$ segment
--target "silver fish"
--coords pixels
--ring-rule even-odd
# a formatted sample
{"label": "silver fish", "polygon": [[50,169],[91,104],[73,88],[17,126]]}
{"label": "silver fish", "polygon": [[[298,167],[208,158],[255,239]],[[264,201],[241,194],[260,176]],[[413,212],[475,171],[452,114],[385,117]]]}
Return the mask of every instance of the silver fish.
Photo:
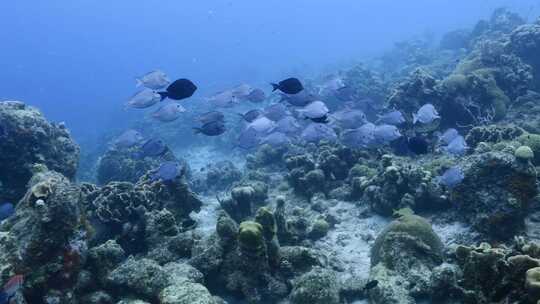
{"label": "silver fish", "polygon": [[384,125],[379,125],[375,127],[373,134],[376,142],[381,144],[385,144],[390,142],[401,137],[402,136],[397,127],[393,125],[383,124]]}
{"label": "silver fish", "polygon": [[457,166],[454,166],[445,171],[441,176],[437,177],[437,182],[449,188],[453,188],[462,182],[464,178],[464,174],[461,168]]}
{"label": "silver fish", "polygon": [[413,124],[415,124],[419,122],[423,124],[428,124],[432,122],[440,117],[437,111],[433,105],[428,103],[428,104],[423,105],[417,112],[418,113],[413,114]]}
{"label": "silver fish", "polygon": [[117,147],[122,148],[129,148],[134,146],[140,143],[143,139],[143,137],[140,132],[139,132],[135,130],[127,130],[114,141],[114,145]]}
{"label": "silver fish", "polygon": [[165,181],[171,181],[175,179],[180,173],[180,165],[176,162],[172,161],[169,161],[162,163],[159,167],[151,176],[151,180],[154,181],[158,180]]}
{"label": "silver fish", "polygon": [[232,90],[227,90],[218,93],[206,99],[207,102],[211,103],[212,106],[219,107],[226,107],[224,108],[232,107],[239,103],[239,101],[234,95]]}
{"label": "silver fish", "polygon": [[459,134],[457,130],[453,128],[450,128],[446,130],[439,138],[440,141],[447,145],[451,143],[455,138],[459,136]]}
{"label": "silver fish", "polygon": [[274,147],[277,147],[286,145],[291,144],[291,141],[287,135],[283,133],[279,132],[272,132],[272,133],[266,136],[261,140],[261,144],[267,144]]}
{"label": "silver fish", "polygon": [[301,138],[306,141],[309,142],[317,143],[322,140],[334,141],[337,139],[337,135],[333,129],[326,124],[316,123],[311,123],[303,130],[301,134]]}
{"label": "silver fish", "polygon": [[177,103],[168,103],[163,106],[153,113],[152,116],[153,118],[158,120],[162,122],[171,122],[179,118],[182,113],[186,112],[186,109],[181,105]]}
{"label": "silver fish", "polygon": [[463,136],[459,135],[453,139],[447,146],[443,148],[446,152],[455,155],[460,156],[464,155],[468,147],[465,140]]}
{"label": "silver fish", "polygon": [[159,70],[155,70],[155,71],[150,72],[138,78],[136,78],[137,83],[137,87],[143,86],[150,89],[157,90],[161,89],[169,85],[170,81],[170,80],[165,73]]}
{"label": "silver fish", "polygon": [[294,117],[290,116],[287,116],[283,118],[276,122],[276,126],[274,130],[275,132],[279,132],[287,134],[295,134],[299,132],[301,128],[300,124],[297,121]]}
{"label": "silver fish", "polygon": [[259,132],[258,132],[252,128],[248,128],[244,130],[243,130],[238,137],[236,146],[240,148],[248,150],[258,146],[261,140],[261,136]]}
{"label": "silver fish", "polygon": [[269,106],[265,108],[264,113],[265,116],[269,119],[273,121],[278,121],[283,118],[287,116],[289,112],[286,106],[280,103],[278,103]]}
{"label": "silver fish", "polygon": [[381,115],[378,116],[377,123],[387,124],[392,125],[399,125],[405,122],[406,121],[403,115],[400,111],[396,110],[395,110],[388,113]]}
{"label": "silver fish", "polygon": [[325,116],[329,113],[329,110],[325,103],[321,101],[314,101],[307,105],[302,109],[297,110],[303,117],[311,119],[316,119],[321,118]]}
{"label": "silver fish", "polygon": [[161,96],[157,92],[147,88],[145,88],[134,95],[130,98],[126,104],[126,107],[141,109],[151,107],[157,103],[161,100]]}
{"label": "silver fish", "polygon": [[349,109],[343,109],[332,114],[331,116],[336,119],[336,120],[343,129],[354,129],[359,127],[366,123],[367,121],[366,117],[363,111],[359,110]]}
{"label": "silver fish", "polygon": [[366,148],[372,146],[375,140],[374,132],[376,127],[373,123],[367,123],[360,127],[361,128],[344,130],[340,136],[341,142],[346,146],[354,148]]}
{"label": "silver fish", "polygon": [[247,126],[247,128],[251,128],[257,132],[266,134],[273,130],[275,126],[275,122],[263,116],[256,119]]}

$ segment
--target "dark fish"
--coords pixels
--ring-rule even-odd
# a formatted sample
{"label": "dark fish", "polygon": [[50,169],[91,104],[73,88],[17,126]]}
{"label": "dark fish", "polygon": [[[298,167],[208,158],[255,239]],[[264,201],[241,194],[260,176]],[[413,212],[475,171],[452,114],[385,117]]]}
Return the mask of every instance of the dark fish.
{"label": "dark fish", "polygon": [[134,154],[135,158],[140,159],[147,157],[158,157],[163,155],[167,152],[168,148],[167,147],[163,142],[162,140],[158,139],[149,139],[142,145],[139,151]]}
{"label": "dark fish", "polygon": [[419,155],[422,154],[427,154],[428,152],[429,145],[428,141],[424,138],[420,136],[414,136],[416,137],[409,138],[408,141],[408,146],[409,150],[415,154]]}
{"label": "dark fish", "polygon": [[287,94],[297,94],[303,90],[304,88],[301,82],[296,78],[289,78],[277,83],[279,84],[271,83],[273,87],[273,91],[279,90]]}
{"label": "dark fish", "polygon": [[244,114],[237,114],[240,115],[246,122],[250,123],[252,122],[262,115],[262,111],[258,110],[259,109],[255,109],[249,111]]}
{"label": "dark fish", "polygon": [[198,128],[192,128],[195,130],[195,134],[197,134],[201,133],[208,136],[217,136],[223,134],[226,130],[224,123],[219,121],[215,121],[203,125],[202,127]]}
{"label": "dark fish", "polygon": [[369,290],[376,287],[377,286],[379,282],[377,280],[373,280],[369,282],[365,285],[364,290]]}
{"label": "dark fish", "polygon": [[218,111],[209,111],[211,112],[204,113],[198,116],[197,119],[200,123],[205,124],[216,121],[219,121],[224,122],[224,119],[225,117],[223,113]]}
{"label": "dark fish", "polygon": [[259,103],[264,101],[266,99],[266,95],[264,91],[260,89],[253,89],[247,97],[246,97],[248,101],[255,103]]}
{"label": "dark fish", "polygon": [[181,100],[190,97],[194,94],[197,89],[197,87],[194,83],[187,79],[178,79],[171,84],[167,87],[166,91],[162,92],[158,92],[161,96],[161,100],[168,98],[175,100]]}
{"label": "dark fish", "polygon": [[316,123],[321,123],[325,124],[329,122],[328,117],[328,115],[324,115],[326,116],[315,118],[307,118],[305,119],[310,119],[312,121]]}
{"label": "dark fish", "polygon": [[15,210],[13,204],[9,203],[2,203],[4,204],[0,205],[0,221],[2,221],[12,216],[15,212]]}

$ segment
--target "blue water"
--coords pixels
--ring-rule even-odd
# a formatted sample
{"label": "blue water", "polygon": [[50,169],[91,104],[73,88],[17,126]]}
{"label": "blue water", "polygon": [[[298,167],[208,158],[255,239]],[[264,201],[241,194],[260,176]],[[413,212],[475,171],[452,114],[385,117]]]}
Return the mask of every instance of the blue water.
{"label": "blue water", "polygon": [[110,128],[120,128],[137,118],[136,114],[124,111],[122,105],[134,91],[134,78],[155,68],[162,68],[173,77],[188,77],[200,85],[193,102],[204,95],[237,83],[263,84],[290,74],[301,76],[306,75],[378,54],[397,41],[428,33],[437,35],[452,29],[472,26],[479,18],[487,18],[494,8],[505,5],[522,15],[532,17],[539,14],[538,1],[522,0],[518,1],[422,0],[411,1],[377,0],[362,1],[354,0],[297,0],[293,1],[209,0],[188,1],[166,0],[132,1],[50,0],[44,1],[28,0],[6,1],[0,2],[0,98],[21,100],[38,107],[52,120],[65,121],[78,140],[83,142]]}

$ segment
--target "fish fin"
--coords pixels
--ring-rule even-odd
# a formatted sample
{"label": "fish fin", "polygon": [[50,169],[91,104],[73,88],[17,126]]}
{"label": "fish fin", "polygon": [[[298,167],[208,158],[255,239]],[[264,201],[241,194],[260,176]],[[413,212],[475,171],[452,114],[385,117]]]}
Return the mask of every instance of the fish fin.
{"label": "fish fin", "polygon": [[136,87],[140,87],[143,86],[143,81],[139,78],[134,79],[136,80]]}
{"label": "fish fin", "polygon": [[274,83],[269,83],[271,84],[273,88],[272,92],[273,92],[279,89],[279,85]]}
{"label": "fish fin", "polygon": [[202,129],[200,128],[195,127],[191,129],[195,130],[194,131],[194,134],[198,134],[202,133]]}
{"label": "fish fin", "polygon": [[160,95],[161,99],[160,101],[162,101],[168,97],[168,94],[165,90],[164,92],[156,92]]}
{"label": "fish fin", "polygon": [[418,118],[416,114],[413,114],[413,124],[417,124],[416,123],[418,120]]}

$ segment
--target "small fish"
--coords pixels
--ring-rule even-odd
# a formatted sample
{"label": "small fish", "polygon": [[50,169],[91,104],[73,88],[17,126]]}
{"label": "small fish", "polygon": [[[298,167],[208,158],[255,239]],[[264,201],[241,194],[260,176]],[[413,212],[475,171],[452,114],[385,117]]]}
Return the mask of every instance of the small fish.
{"label": "small fish", "polygon": [[325,124],[317,123],[311,123],[303,130],[300,136],[304,140],[308,142],[318,143],[322,140],[334,141],[337,139],[337,135],[333,129]]}
{"label": "small fish", "polygon": [[16,275],[12,277],[8,280],[8,281],[4,286],[2,291],[0,293],[0,304],[9,304],[17,292],[22,286],[24,282],[24,276],[22,275]]}
{"label": "small fish", "polygon": [[246,122],[250,123],[257,119],[258,118],[263,114],[261,110],[256,109],[248,111],[244,114],[237,114],[240,115]]}
{"label": "small fish", "polygon": [[275,122],[269,119],[264,116],[262,116],[256,119],[247,126],[247,128],[251,128],[256,131],[260,133],[268,133],[273,130],[275,126]]}
{"label": "small fish", "polygon": [[366,148],[371,146],[375,142],[375,137],[374,133],[376,126],[371,123],[367,123],[356,129],[351,129],[345,130],[340,134],[341,141],[344,145],[353,148]]}
{"label": "small fish", "polygon": [[152,117],[162,122],[170,122],[174,121],[179,118],[182,113],[186,112],[186,109],[181,105],[177,103],[168,103],[160,108],[152,114]]}
{"label": "small fish", "polygon": [[375,288],[378,284],[379,283],[378,280],[371,280],[373,281],[369,281],[364,287],[364,289],[365,291]]}
{"label": "small fish", "polygon": [[380,123],[392,125],[399,125],[405,122],[406,121],[403,115],[400,111],[396,110],[382,115],[378,115],[377,123]]}
{"label": "small fish", "polygon": [[159,166],[159,167],[151,176],[151,180],[154,181],[160,180],[165,182],[174,180],[180,173],[180,165],[176,162],[172,161],[168,161],[163,163]]}
{"label": "small fish", "polygon": [[140,132],[139,132],[135,130],[127,130],[114,141],[114,146],[118,147],[119,148],[130,148],[140,143],[143,139],[143,137]]}
{"label": "small fish", "polygon": [[423,105],[417,112],[418,113],[413,114],[413,124],[415,124],[419,122],[423,124],[428,124],[432,122],[440,117],[437,111],[433,105],[428,103],[428,104]]}
{"label": "small fish", "polygon": [[468,148],[468,147],[465,140],[463,136],[459,135],[451,141],[446,147],[442,148],[447,152],[451,154],[460,156],[465,154],[465,153]]}
{"label": "small fish", "polygon": [[447,145],[451,143],[455,138],[459,136],[459,134],[457,130],[453,128],[450,128],[446,130],[439,138],[440,141]]}
{"label": "small fish", "polygon": [[448,169],[440,176],[436,178],[436,181],[441,184],[449,188],[453,188],[462,182],[464,178],[464,174],[462,170],[459,166],[455,166]]}
{"label": "small fish", "polygon": [[157,103],[161,100],[161,96],[157,92],[147,88],[145,88],[134,95],[127,101],[126,106],[131,108],[142,109],[150,107]]}
{"label": "small fish", "polygon": [[378,143],[385,144],[390,142],[401,137],[402,136],[397,127],[393,125],[386,124],[375,126],[374,133],[375,142],[376,140]]}
{"label": "small fish", "polygon": [[276,103],[265,108],[264,113],[265,116],[269,119],[273,121],[278,121],[283,118],[290,114],[286,106],[281,103]]}
{"label": "small fish", "polygon": [[332,114],[331,116],[336,119],[336,120],[343,129],[353,129],[357,128],[368,122],[367,121],[366,116],[363,111],[354,109],[344,109],[339,111]]}
{"label": "small fish", "polygon": [[165,144],[162,140],[158,139],[150,139],[143,143],[143,144],[139,149],[134,155],[135,158],[140,159],[147,157],[158,157],[164,155],[168,150],[167,146]]}
{"label": "small fish", "polygon": [[305,90],[301,92],[300,93],[291,95],[287,94],[281,94],[281,98],[280,102],[281,102],[285,101],[291,105],[298,107],[303,107],[314,101],[318,100],[321,98],[317,95],[309,92]]}
{"label": "small fish", "polygon": [[276,125],[274,129],[275,132],[279,132],[287,134],[294,134],[298,132],[301,128],[300,124],[297,121],[294,117],[290,116],[287,116],[283,118],[276,122]]}
{"label": "small fish", "polygon": [[187,79],[178,79],[171,84],[167,87],[166,91],[157,93],[161,96],[161,100],[168,98],[174,100],[180,100],[191,97],[195,92],[197,90],[197,86],[191,81]]}
{"label": "small fish", "polygon": [[333,75],[335,76],[331,76],[320,86],[319,87],[319,94],[327,92],[328,93],[332,93],[346,87],[345,83],[342,77]]}
{"label": "small fish", "polygon": [[219,107],[232,107],[238,104],[238,99],[234,97],[233,92],[230,90],[225,90],[227,91],[223,91],[219,92],[212,96],[208,98],[206,98],[206,101],[212,104],[212,106]]}
{"label": "small fish", "polygon": [[253,89],[246,98],[249,101],[253,103],[259,103],[263,102],[266,98],[266,95],[264,91],[260,89]]}
{"label": "small fish", "polygon": [[279,132],[273,132],[265,137],[261,140],[261,144],[267,144],[274,147],[278,147],[287,145],[291,144],[291,141],[287,135],[283,133]]}
{"label": "small fish", "polygon": [[233,96],[238,99],[243,100],[247,99],[247,98],[253,90],[253,88],[247,84],[242,84],[238,86],[233,88],[232,91]]}
{"label": "small fish", "polygon": [[223,122],[218,121],[214,121],[203,125],[202,127],[198,128],[192,128],[195,130],[195,134],[203,134],[207,136],[218,136],[222,134],[226,131],[226,128]]}
{"label": "small fish", "polygon": [[225,118],[224,114],[222,112],[218,111],[211,111],[199,115],[197,118],[197,119],[200,123],[204,124],[216,121],[219,121],[224,122]]}
{"label": "small fish", "polygon": [[307,105],[303,108],[298,110],[298,114],[299,112],[304,118],[311,119],[323,118],[324,117],[329,113],[329,110],[325,103],[321,101],[314,101]]}
{"label": "small fish", "polygon": [[279,82],[278,84],[272,83],[271,84],[273,87],[273,91],[279,90],[284,93],[289,94],[297,94],[301,92],[304,88],[301,82],[296,78],[289,78]]}
{"label": "small fish", "polygon": [[261,140],[261,134],[252,128],[247,128],[241,132],[237,140],[236,148],[237,147],[247,150],[251,149],[259,145],[259,144]]}
{"label": "small fish", "polygon": [[419,155],[422,154],[427,154],[428,152],[429,144],[427,140],[423,137],[419,136],[415,136],[411,138],[408,138],[408,149],[415,154]]}
{"label": "small fish", "polygon": [[170,81],[166,74],[163,72],[159,70],[155,70],[144,75],[142,77],[136,78],[137,83],[137,87],[143,86],[150,89],[154,90],[158,90],[163,88],[167,86],[170,82]]}
{"label": "small fish", "polygon": [[15,213],[15,209],[13,204],[11,203],[2,203],[4,204],[0,205],[0,222],[10,217]]}

